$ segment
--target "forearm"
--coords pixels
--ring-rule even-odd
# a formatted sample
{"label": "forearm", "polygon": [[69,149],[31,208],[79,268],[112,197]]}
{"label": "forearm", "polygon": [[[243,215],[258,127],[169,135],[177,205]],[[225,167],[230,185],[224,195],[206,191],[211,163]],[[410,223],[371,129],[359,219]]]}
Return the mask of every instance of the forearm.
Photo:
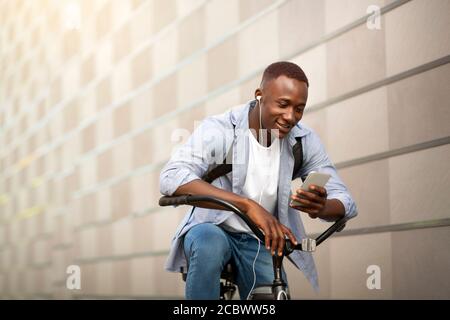
{"label": "forearm", "polygon": [[345,208],[341,201],[337,199],[327,199],[326,202],[324,210],[317,216],[320,218],[329,221],[335,221],[341,218],[345,215]]}
{"label": "forearm", "polygon": [[[174,195],[197,195],[212,196],[232,203],[242,211],[247,212],[249,208],[252,204],[252,200],[238,195],[234,193],[218,188],[202,180],[197,179],[185,184],[181,186],[175,191]],[[198,207],[215,209],[226,210],[226,209],[219,205],[214,204],[207,202],[200,202],[195,204]]]}

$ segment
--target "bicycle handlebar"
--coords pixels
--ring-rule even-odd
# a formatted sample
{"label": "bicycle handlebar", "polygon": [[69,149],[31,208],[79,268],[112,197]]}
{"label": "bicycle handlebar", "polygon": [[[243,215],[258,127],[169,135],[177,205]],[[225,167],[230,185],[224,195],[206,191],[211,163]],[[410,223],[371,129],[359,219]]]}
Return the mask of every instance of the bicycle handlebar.
{"label": "bicycle handlebar", "polygon": [[[199,202],[208,202],[217,204],[237,214],[249,227],[260,240],[264,243],[265,241],[265,237],[263,233],[253,222],[249,217],[233,204],[227,201],[215,197],[209,196],[182,195],[178,196],[164,196],[159,199],[159,206],[186,205],[193,205]],[[286,238],[285,242],[284,255],[287,256],[295,250],[306,251],[314,251],[316,246],[320,245],[320,244],[334,233],[342,231],[345,227],[347,219],[346,217],[342,217],[321,234],[315,239],[303,239],[302,242],[294,246],[290,240]]]}

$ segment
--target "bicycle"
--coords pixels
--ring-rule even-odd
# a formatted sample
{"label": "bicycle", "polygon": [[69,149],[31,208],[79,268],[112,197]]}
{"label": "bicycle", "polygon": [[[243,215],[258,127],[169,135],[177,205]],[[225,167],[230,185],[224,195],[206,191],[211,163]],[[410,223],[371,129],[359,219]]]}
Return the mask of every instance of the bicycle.
{"label": "bicycle", "polygon": [[[310,252],[315,251],[316,247],[333,234],[333,233],[342,231],[345,227],[347,221],[347,217],[342,217],[315,239],[307,238],[302,239],[300,244],[295,245],[288,239],[285,240],[285,246],[281,256],[276,255],[272,256],[274,275],[274,279],[272,284],[261,285],[253,289],[249,296],[249,300],[290,300],[290,295],[287,289],[287,285],[282,278],[282,264],[284,257],[289,255],[295,250]],[[264,233],[252,222],[248,216],[233,204],[227,201],[210,196],[180,195],[182,196],[164,196],[159,199],[159,206],[186,205],[191,205],[195,206],[195,203],[202,202],[207,202],[222,206],[224,209],[228,209],[236,214],[245,222],[263,244],[265,241]],[[236,290],[236,286],[233,282],[233,271],[230,263],[227,265],[222,273],[221,278],[225,280],[225,284],[221,283],[220,300],[231,300]],[[186,273],[182,272],[182,277],[185,282],[186,279]]]}

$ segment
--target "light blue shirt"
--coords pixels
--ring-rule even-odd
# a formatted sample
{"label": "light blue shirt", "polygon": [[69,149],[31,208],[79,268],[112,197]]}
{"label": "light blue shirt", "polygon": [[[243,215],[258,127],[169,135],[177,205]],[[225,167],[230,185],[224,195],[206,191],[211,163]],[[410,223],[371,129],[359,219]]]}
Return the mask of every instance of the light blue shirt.
{"label": "light blue shirt", "polygon": [[[255,106],[254,100],[225,113],[205,118],[200,125],[189,138],[187,142],[177,149],[160,173],[160,192],[165,195],[171,196],[180,186],[196,179],[200,179],[205,173],[223,160],[233,144],[232,171],[212,182],[213,186],[242,195],[246,176],[249,153],[249,146],[248,135],[244,133],[249,129],[248,118],[249,110]],[[328,194],[328,199],[339,199],[345,207],[346,218],[352,218],[357,215],[356,206],[346,187],[338,176],[336,169],[330,160],[317,134],[311,129],[299,122],[287,135],[281,149],[277,204],[276,212],[280,222],[290,228],[298,240],[305,238],[306,236],[300,212],[288,206],[291,194],[291,184],[294,161],[292,148],[296,142],[296,137],[302,137],[303,157],[303,164],[301,169],[295,173],[294,178],[306,176],[309,172],[314,171],[326,173],[332,175],[325,187]],[[175,233],[165,267],[167,271],[179,272],[181,267],[186,268],[186,259],[184,255],[182,244],[182,238],[189,229],[198,224],[208,222],[218,225],[224,222],[233,213],[228,211],[195,207],[188,211]],[[318,289],[318,280],[316,268],[310,252],[295,251],[287,257],[303,272],[314,288]]]}

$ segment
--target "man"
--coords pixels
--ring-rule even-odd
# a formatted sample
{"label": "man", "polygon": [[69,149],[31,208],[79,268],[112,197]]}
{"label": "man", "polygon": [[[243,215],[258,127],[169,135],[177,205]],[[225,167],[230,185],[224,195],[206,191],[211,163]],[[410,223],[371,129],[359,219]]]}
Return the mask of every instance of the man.
{"label": "man", "polygon": [[[260,86],[255,92],[255,100],[226,113],[206,118],[185,144],[176,151],[160,174],[160,192],[165,195],[209,195],[231,202],[247,214],[251,219],[265,234],[265,248],[260,248],[260,244],[251,231],[237,216],[214,205],[200,204],[188,212],[176,232],[166,266],[169,271],[180,271],[181,267],[188,269],[186,284],[186,299],[219,299],[220,275],[224,266],[231,260],[237,273],[236,279],[241,299],[245,299],[255,285],[271,283],[273,279],[272,255],[281,253],[287,236],[295,243],[306,236],[299,211],[307,213],[310,217],[333,221],[345,215],[350,219],[357,214],[354,202],[338,175],[318,137],[312,130],[299,123],[303,115],[307,101],[309,82],[302,69],[292,62],[277,62],[268,66],[264,72]],[[291,195],[291,181],[293,177],[303,177],[312,171],[328,173],[331,177],[325,188],[313,185],[309,191],[298,190],[297,194]],[[311,253],[295,251],[288,257],[305,275],[314,287],[318,287],[317,274]],[[232,150],[232,171],[209,184],[200,178],[218,163]],[[303,166],[293,173],[294,162],[293,147],[299,137],[303,147]],[[291,199],[299,202],[301,206],[293,208],[289,204]]]}

